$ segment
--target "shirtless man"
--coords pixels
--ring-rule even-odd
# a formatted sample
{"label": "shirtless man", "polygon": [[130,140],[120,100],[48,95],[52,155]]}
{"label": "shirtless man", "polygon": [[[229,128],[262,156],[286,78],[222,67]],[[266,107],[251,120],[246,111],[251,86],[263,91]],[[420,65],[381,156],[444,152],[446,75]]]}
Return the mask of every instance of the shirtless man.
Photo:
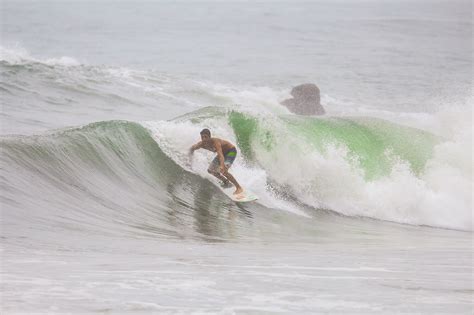
{"label": "shirtless man", "polygon": [[210,129],[203,129],[200,133],[202,141],[195,144],[190,148],[190,155],[196,150],[202,148],[218,154],[209,165],[208,172],[222,181],[224,187],[229,185],[229,181],[237,188],[233,194],[236,196],[244,191],[236,180],[228,171],[236,157],[237,153],[235,146],[231,143],[225,140],[211,137]]}

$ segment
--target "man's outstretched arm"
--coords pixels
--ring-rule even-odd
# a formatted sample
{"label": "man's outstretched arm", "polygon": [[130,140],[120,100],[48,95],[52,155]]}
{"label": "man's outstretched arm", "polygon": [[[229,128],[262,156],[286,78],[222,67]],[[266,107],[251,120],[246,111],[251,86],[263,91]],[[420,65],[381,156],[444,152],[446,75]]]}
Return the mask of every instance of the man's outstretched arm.
{"label": "man's outstretched arm", "polygon": [[193,154],[194,151],[199,149],[202,148],[202,141],[201,141],[197,143],[192,146],[189,151],[190,154]]}

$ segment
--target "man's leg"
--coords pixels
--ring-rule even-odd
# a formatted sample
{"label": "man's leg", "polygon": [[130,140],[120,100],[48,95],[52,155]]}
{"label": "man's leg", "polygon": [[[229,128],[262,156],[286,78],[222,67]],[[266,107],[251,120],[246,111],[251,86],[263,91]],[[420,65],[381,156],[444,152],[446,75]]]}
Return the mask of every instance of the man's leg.
{"label": "man's leg", "polygon": [[228,168],[226,167],[225,171],[221,174],[227,178],[236,188],[235,192],[232,194],[239,194],[243,192],[243,190],[239,183],[236,180],[228,171]]}
{"label": "man's leg", "polygon": [[224,185],[229,182],[229,180],[219,173],[219,167],[218,162],[215,161],[217,160],[213,160],[210,165],[207,171],[214,176],[220,180],[224,183]]}
{"label": "man's leg", "polygon": [[224,182],[224,184],[229,181],[229,180],[218,172],[216,171],[214,171],[210,169],[208,169],[208,172],[220,180]]}

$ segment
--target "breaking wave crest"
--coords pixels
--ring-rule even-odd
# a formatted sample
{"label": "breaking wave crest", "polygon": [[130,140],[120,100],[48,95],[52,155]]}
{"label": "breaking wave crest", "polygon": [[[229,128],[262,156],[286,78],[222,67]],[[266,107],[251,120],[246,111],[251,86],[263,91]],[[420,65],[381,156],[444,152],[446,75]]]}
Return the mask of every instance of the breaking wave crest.
{"label": "breaking wave crest", "polygon": [[[191,160],[186,153],[191,145],[197,141],[200,129],[204,127],[211,128],[214,136],[228,139],[237,144],[240,153],[231,171],[243,185],[260,195],[260,206],[286,210],[302,215],[308,215],[301,207],[313,209],[327,209],[343,215],[386,220],[401,223],[467,230],[471,229],[471,177],[472,171],[462,139],[446,139],[424,131],[375,118],[317,118],[253,113],[235,108],[231,109],[208,107],[168,121],[135,123],[126,121],[107,121],[90,124],[83,127],[60,130],[37,136],[3,136],[1,142],[4,167],[10,174],[4,178],[4,202],[8,205],[23,204],[25,217],[29,205],[58,212],[58,219],[68,215],[78,220],[92,216],[108,225],[117,225],[122,229],[144,233],[147,220],[153,217],[153,230],[169,236],[176,232],[165,217],[169,215],[168,208],[181,209],[186,213],[210,202],[228,201],[211,182],[206,170],[212,155],[198,150]],[[200,199],[204,191],[214,192],[218,198],[213,201]]]}

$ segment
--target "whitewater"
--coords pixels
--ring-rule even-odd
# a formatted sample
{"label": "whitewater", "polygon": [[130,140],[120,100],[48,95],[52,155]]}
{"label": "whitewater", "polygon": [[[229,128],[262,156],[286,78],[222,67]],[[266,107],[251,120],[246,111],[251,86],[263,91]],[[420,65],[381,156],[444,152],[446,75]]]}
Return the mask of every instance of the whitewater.
{"label": "whitewater", "polygon": [[[353,314],[469,314],[473,311],[472,245],[473,216],[472,137],[472,46],[465,46],[467,37],[472,43],[472,16],[466,16],[469,1],[396,3],[388,0],[378,4],[367,1],[259,4],[249,9],[241,3],[200,3],[122,2],[112,9],[103,2],[5,2],[2,6],[2,42],[0,47],[1,99],[1,312],[6,314],[59,313],[286,314],[344,313]],[[235,144],[239,155],[230,170],[242,185],[260,196],[257,202],[236,204],[223,193],[206,169],[215,155],[200,149],[191,158],[187,153],[203,128]],[[326,116],[296,116],[281,104],[294,84],[318,81]],[[202,48],[183,55],[183,40]],[[227,47],[229,37],[241,48]],[[346,10],[352,10],[356,20],[347,19]],[[341,47],[334,41],[333,34],[344,40]],[[450,50],[429,40],[434,36]],[[417,19],[410,12],[424,13],[424,19]],[[60,31],[63,24],[74,37]],[[312,19],[313,14],[322,14],[320,22]],[[155,42],[152,29],[162,35]],[[236,22],[247,25],[236,30]],[[105,17],[98,12],[111,11]]]}

